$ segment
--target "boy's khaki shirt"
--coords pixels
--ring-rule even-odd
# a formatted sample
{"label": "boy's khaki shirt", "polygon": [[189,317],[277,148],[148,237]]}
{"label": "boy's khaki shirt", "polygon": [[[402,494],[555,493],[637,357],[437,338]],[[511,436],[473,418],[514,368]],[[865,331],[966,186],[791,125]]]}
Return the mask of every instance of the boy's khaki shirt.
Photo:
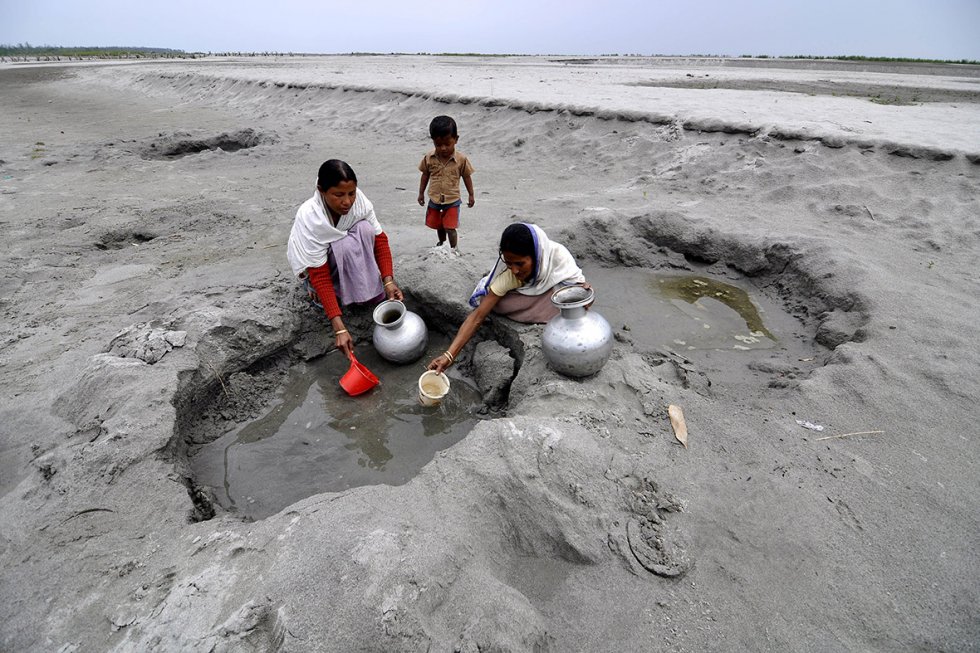
{"label": "boy's khaki shirt", "polygon": [[460,199],[460,177],[471,175],[474,169],[467,156],[457,150],[447,163],[443,164],[436,155],[434,148],[424,156],[419,166],[421,172],[429,174],[428,191],[428,196],[431,201],[437,204],[450,204]]}

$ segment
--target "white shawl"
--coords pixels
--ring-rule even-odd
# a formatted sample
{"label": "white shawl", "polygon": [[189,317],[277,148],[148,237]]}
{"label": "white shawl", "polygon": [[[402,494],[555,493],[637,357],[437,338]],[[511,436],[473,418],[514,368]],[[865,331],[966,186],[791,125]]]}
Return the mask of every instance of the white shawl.
{"label": "white shawl", "polygon": [[313,196],[302,204],[296,212],[287,247],[287,258],[296,277],[302,277],[308,268],[319,267],[326,263],[331,243],[346,237],[350,229],[358,222],[366,220],[374,227],[375,236],[383,232],[382,228],[374,212],[373,205],[358,187],[354,204],[346,215],[341,216],[336,227],[332,226],[320,193],[317,189]]}
{"label": "white shawl", "polygon": [[[560,284],[567,284],[585,283],[585,278],[581,269],[576,263],[572,255],[565,246],[551,241],[542,229],[534,224],[524,223],[530,230],[534,240],[536,253],[535,262],[535,276],[515,291],[525,295],[540,295]],[[499,257],[490,272],[479,281],[469,301],[471,306],[477,306],[480,298],[487,294],[490,283],[507,268]]]}

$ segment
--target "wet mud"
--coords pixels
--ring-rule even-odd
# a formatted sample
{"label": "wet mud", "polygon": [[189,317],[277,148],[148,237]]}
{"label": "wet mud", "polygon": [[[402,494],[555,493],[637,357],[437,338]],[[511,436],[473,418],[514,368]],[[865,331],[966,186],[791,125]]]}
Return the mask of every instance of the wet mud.
{"label": "wet mud", "polygon": [[231,153],[265,144],[275,143],[278,139],[275,135],[259,133],[249,127],[233,132],[227,132],[212,136],[196,136],[189,133],[161,134],[160,137],[144,145],[139,152],[144,159],[151,159],[171,160],[205,152],[218,150]]}
{"label": "wet mud", "polygon": [[[437,453],[463,439],[479,418],[483,401],[474,383],[454,370],[451,374],[451,393],[436,407],[421,406],[417,390],[422,364],[395,365],[384,360],[367,345],[360,346],[357,359],[382,380],[380,385],[357,397],[349,397],[337,383],[350,364],[335,352],[291,367],[267,410],[255,420],[233,425],[226,434],[189,452],[193,486],[213,497],[217,507],[244,518],[262,519],[310,495],[372,484],[402,485],[416,475]],[[427,362],[448,346],[446,337],[433,338],[422,358]]]}

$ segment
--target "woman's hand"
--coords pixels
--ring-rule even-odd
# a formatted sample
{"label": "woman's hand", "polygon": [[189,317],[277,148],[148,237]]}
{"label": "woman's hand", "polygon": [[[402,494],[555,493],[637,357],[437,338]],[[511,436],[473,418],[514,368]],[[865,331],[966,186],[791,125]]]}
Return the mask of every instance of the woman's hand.
{"label": "woman's hand", "polygon": [[424,198],[424,194],[420,192],[417,199],[418,203],[420,206],[424,206],[425,204]]}
{"label": "woman's hand", "polygon": [[384,290],[387,299],[402,301],[404,300],[404,295],[393,279],[384,283]]}
{"label": "woman's hand", "polygon": [[352,355],[354,343],[340,315],[330,319],[330,323],[334,333],[335,347],[343,353],[348,358]]}
{"label": "woman's hand", "polygon": [[446,353],[436,357],[428,364],[427,369],[439,373],[443,373],[453,362],[447,357]]}
{"label": "woman's hand", "polygon": [[[591,285],[587,282],[584,282],[581,284],[583,288],[587,290],[591,290],[593,289]],[[587,311],[588,310],[593,306],[594,302],[594,300],[588,304],[584,307]]]}
{"label": "woman's hand", "polygon": [[353,353],[354,342],[349,333],[345,330],[341,333],[335,333],[335,347],[342,352],[346,358],[350,358]]}

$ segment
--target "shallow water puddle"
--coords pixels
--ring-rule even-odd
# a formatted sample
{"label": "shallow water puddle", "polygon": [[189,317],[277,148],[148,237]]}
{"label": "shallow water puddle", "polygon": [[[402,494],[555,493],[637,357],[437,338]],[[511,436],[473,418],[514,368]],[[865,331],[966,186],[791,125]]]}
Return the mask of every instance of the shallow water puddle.
{"label": "shallow water puddle", "polygon": [[598,268],[587,269],[587,277],[596,290],[596,308],[616,330],[628,324],[630,336],[638,347],[647,349],[665,347],[677,350],[738,350],[767,349],[779,346],[780,340],[799,330],[799,322],[766,297],[729,283],[701,275],[666,275],[639,268]]}
{"label": "shallow water puddle", "polygon": [[349,397],[337,383],[350,364],[337,352],[292,368],[271,409],[257,419],[239,426],[199,450],[190,460],[197,484],[211,487],[218,503],[228,511],[255,519],[266,517],[301,499],[322,492],[338,491],[361,485],[378,484],[400,485],[413,478],[438,451],[460,441],[476,425],[476,412],[482,405],[481,397],[472,382],[450,370],[451,389],[438,407],[423,407],[418,401],[418,380],[427,362],[447,347],[449,341],[431,332],[428,351],[418,362],[399,366],[385,361],[366,343],[356,348],[357,359],[382,380],[380,385],[362,396]]}

